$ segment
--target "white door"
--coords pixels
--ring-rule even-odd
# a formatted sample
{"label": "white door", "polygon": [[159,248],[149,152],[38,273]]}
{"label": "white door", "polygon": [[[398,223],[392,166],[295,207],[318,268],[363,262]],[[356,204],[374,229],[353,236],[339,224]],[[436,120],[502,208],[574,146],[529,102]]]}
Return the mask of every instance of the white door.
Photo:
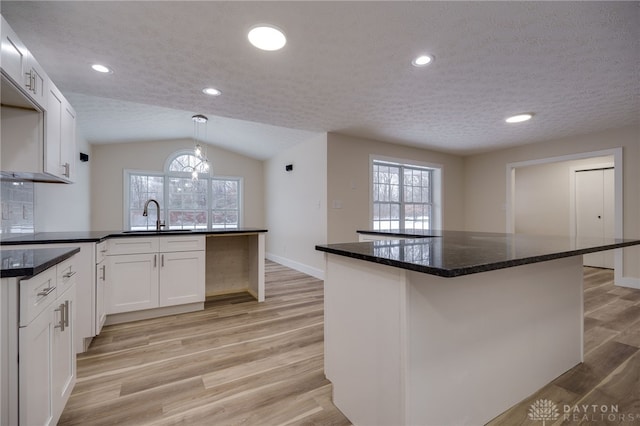
{"label": "white door", "polygon": [[[603,238],[614,238],[614,168],[593,170],[576,171],[575,179],[576,209],[576,235],[580,237]],[[589,266],[614,269],[613,251],[605,251],[584,255],[584,265]]]}
{"label": "white door", "polygon": [[54,418],[58,419],[62,412],[76,382],[76,353],[74,341],[74,331],[76,319],[75,310],[76,290],[74,285],[56,300],[57,307],[55,313],[55,322],[52,346],[52,390]]}

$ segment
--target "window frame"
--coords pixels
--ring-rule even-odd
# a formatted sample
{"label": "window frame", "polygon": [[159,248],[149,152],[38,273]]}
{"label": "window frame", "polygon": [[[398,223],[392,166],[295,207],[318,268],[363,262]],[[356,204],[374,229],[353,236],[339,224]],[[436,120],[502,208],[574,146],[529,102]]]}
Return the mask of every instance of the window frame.
{"label": "window frame", "polygon": [[386,163],[392,166],[401,166],[400,195],[400,211],[399,218],[400,231],[405,231],[404,216],[404,210],[405,206],[404,197],[404,186],[402,181],[404,178],[404,167],[409,168],[413,168],[428,169],[431,173],[430,182],[431,214],[429,222],[429,230],[443,229],[442,208],[442,175],[444,167],[442,164],[432,163],[398,158],[371,154],[369,160],[369,224],[374,230],[374,163]]}
{"label": "window frame", "polygon": [[[199,173],[198,180],[206,180],[206,199],[207,225],[206,230],[219,229],[239,229],[243,227],[244,207],[244,178],[240,176],[214,175],[210,173]],[[148,176],[163,177],[163,202],[161,208],[161,215],[168,227],[169,213],[169,204],[170,182],[170,178],[187,178],[191,179],[191,172],[185,172],[169,171],[169,166],[174,160],[183,155],[193,155],[193,150],[184,149],[175,152],[168,156],[165,162],[163,171],[154,171],[135,169],[123,169],[123,221],[124,229],[131,230],[130,214],[131,208],[131,201],[130,186],[131,176]],[[237,199],[238,223],[236,227],[213,228],[213,218],[212,199],[213,195],[212,185],[214,180],[229,180],[236,181],[238,186],[238,201]],[[146,229],[150,229],[148,224]]]}

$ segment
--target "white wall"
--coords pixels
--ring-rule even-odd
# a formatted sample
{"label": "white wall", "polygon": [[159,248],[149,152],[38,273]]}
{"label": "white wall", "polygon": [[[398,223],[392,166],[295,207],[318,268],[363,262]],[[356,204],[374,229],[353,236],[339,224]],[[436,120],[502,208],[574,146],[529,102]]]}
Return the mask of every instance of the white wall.
{"label": "white wall", "polygon": [[[135,143],[94,145],[92,150],[91,169],[92,182],[91,205],[91,230],[123,230],[123,170],[128,169],[151,171],[163,171],[165,162],[170,155],[181,149],[193,149],[193,142],[190,138],[182,140],[156,141]],[[244,200],[243,227],[264,227],[263,162],[209,145],[206,150],[214,175],[244,177]]]}
{"label": "white wall", "polygon": [[[278,154],[265,162],[265,177],[266,221],[269,232],[266,237],[267,258],[319,278],[324,277],[324,257],[322,253],[315,250],[315,245],[326,243],[327,230],[326,203],[327,173],[327,136],[323,135],[300,143]],[[293,170],[289,172],[284,170],[287,164],[293,164]]]}
{"label": "white wall", "polygon": [[587,159],[535,165],[517,168],[515,172],[514,205],[514,224],[516,233],[536,235],[570,235],[571,212],[570,205],[570,177],[572,167],[585,167],[609,162],[613,164],[613,157],[596,157]]}
{"label": "white wall", "polygon": [[[467,211],[465,218],[465,230],[473,231],[506,232],[506,164],[605,150],[619,147],[623,147],[623,225],[625,238],[640,238],[640,129],[637,125],[597,133],[526,145],[465,158],[465,204]],[[624,249],[624,276],[640,279],[640,247]]]}
{"label": "white wall", "polygon": [[[93,161],[91,147],[78,130],[76,134],[76,170],[75,183],[69,184],[36,183],[34,187],[34,224],[35,232],[49,232],[86,231],[91,229],[90,217],[91,183],[91,166]],[[80,162],[79,157],[79,152],[88,153],[90,158],[90,162]]]}
{"label": "white wall", "polygon": [[[438,164],[442,164],[442,207],[443,229],[454,230],[462,230],[464,226],[464,173],[462,157],[421,149],[372,140],[357,138],[329,132],[327,143],[327,166],[328,243],[357,241],[356,231],[360,229],[371,229],[372,225],[369,221],[370,199],[370,156],[375,155]],[[333,200],[337,200],[342,207],[334,208]]]}

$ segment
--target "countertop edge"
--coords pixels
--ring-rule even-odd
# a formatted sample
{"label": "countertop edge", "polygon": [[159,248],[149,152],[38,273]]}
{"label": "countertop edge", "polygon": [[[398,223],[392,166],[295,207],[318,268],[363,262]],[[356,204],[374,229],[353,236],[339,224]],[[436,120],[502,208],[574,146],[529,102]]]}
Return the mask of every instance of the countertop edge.
{"label": "countertop edge", "polygon": [[12,278],[19,277],[34,276],[58,264],[76,254],[80,252],[80,248],[77,247],[67,249],[59,255],[50,259],[43,263],[32,267],[9,269],[4,269],[0,270],[0,278]]}
{"label": "countertop edge", "polygon": [[[96,243],[101,242],[110,238],[131,238],[144,237],[167,236],[194,235],[225,235],[245,233],[267,233],[268,229],[256,228],[243,228],[241,229],[236,229],[220,231],[214,231],[208,230],[184,232],[178,231],[166,231],[135,233],[126,233],[122,231],[105,231],[104,235],[93,237],[67,238],[62,237],[40,240],[20,240],[19,237],[13,237],[17,239],[0,240],[0,246],[48,244],[83,243]],[[102,231],[90,231],[92,232],[101,233]]]}
{"label": "countertop edge", "polygon": [[[314,246],[316,250],[332,254],[404,269],[407,270],[429,274],[445,278],[451,278],[513,267],[519,266],[586,254],[618,248],[631,247],[640,243],[632,241],[582,249],[578,249],[535,256],[524,257],[519,259],[500,261],[448,269],[426,266],[413,263],[383,258],[375,256],[344,250],[329,246],[319,245]],[[366,242],[359,244],[369,244]]]}

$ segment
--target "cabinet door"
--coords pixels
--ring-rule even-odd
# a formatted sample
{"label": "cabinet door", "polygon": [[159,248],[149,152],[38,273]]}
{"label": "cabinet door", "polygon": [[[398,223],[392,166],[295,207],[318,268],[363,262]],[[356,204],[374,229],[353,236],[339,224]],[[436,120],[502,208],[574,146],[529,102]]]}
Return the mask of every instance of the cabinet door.
{"label": "cabinet door", "polygon": [[158,307],[158,253],[154,254],[142,254],[111,256],[107,256],[106,281],[106,298],[107,314],[111,314],[134,311]]}
{"label": "cabinet door", "polygon": [[20,426],[37,426],[54,424],[54,419],[52,385],[52,366],[51,361],[54,326],[53,311],[54,306],[44,311],[27,326],[19,328],[19,351],[20,355],[19,364],[19,410]]}
{"label": "cabinet door", "polygon": [[63,175],[67,180],[72,181],[74,180],[76,153],[76,113],[69,103],[65,99],[63,105],[61,121],[61,134],[60,163]]}
{"label": "cabinet door", "polygon": [[96,307],[96,326],[95,335],[99,334],[106,320],[106,303],[105,299],[106,295],[105,293],[106,287],[106,262],[104,260],[96,265],[96,301],[95,299]]}
{"label": "cabinet door", "polygon": [[44,172],[63,178],[63,169],[61,166],[61,141],[62,135],[61,130],[64,99],[62,95],[54,85],[50,84],[47,90],[47,108],[45,114],[45,132],[44,155],[45,159],[44,164]]}
{"label": "cabinet door", "polygon": [[25,78],[24,72],[27,66],[29,53],[26,47],[18,38],[4,18],[2,18],[0,26],[2,35],[1,52],[0,60],[4,73],[10,77],[19,88],[24,88]]}
{"label": "cabinet door", "polygon": [[76,378],[76,358],[74,329],[76,317],[75,312],[75,285],[72,285],[64,294],[58,298],[53,307],[54,311],[54,328],[52,346],[52,387],[53,409],[54,420],[58,420],[71,393],[75,384]]}
{"label": "cabinet door", "polygon": [[205,251],[193,251],[188,252],[160,253],[160,260],[161,265],[159,290],[160,294],[160,306],[168,306],[188,303],[201,302],[205,300]]}

